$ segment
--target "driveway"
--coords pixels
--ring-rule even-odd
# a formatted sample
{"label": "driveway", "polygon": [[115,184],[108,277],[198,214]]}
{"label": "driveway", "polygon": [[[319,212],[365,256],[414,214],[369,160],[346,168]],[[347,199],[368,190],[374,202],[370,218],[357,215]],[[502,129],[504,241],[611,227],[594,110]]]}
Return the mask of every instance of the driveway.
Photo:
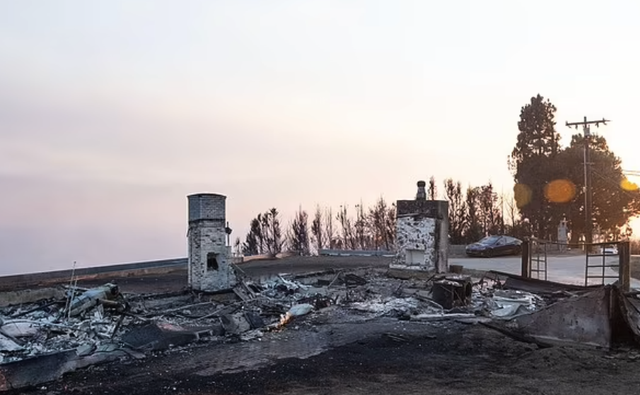
{"label": "driveway", "polygon": [[[584,285],[586,259],[584,255],[571,255],[573,256],[548,257],[547,264],[547,280],[571,284]],[[511,257],[485,258],[449,258],[449,265],[461,265],[465,268],[479,270],[494,270],[521,275],[521,256],[513,256]],[[609,267],[605,267],[605,276],[616,276],[616,278],[606,278],[604,283],[608,284],[616,281],[618,273]],[[602,257],[592,257],[588,259],[590,265],[602,264]],[[617,263],[618,257],[606,257],[605,262],[609,265]],[[601,268],[591,268],[589,274],[593,276],[603,273]],[[631,278],[631,287],[640,289],[640,281]],[[601,280],[591,278],[589,285],[601,284]],[[540,273],[540,279],[544,279],[544,275]],[[535,260],[532,264],[535,268]],[[536,273],[532,273],[535,279]]]}

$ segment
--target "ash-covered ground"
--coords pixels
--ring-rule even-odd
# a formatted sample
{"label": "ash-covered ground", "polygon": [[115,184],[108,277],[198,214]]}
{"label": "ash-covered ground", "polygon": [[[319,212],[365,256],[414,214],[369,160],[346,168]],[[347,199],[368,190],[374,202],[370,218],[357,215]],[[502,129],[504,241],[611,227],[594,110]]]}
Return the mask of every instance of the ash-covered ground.
{"label": "ash-covered ground", "polygon": [[539,348],[535,345],[518,342],[484,326],[455,323],[423,323],[378,319],[366,323],[334,324],[314,329],[313,319],[298,323],[298,328],[268,335],[259,342],[216,345],[208,344],[159,353],[141,361],[109,364],[70,374],[55,384],[20,393],[39,394],[199,394],[390,394],[573,394],[577,391],[586,394],[635,394],[640,383],[640,361],[636,352],[628,350],[614,352],[570,347]]}
{"label": "ash-covered ground", "polygon": [[[265,271],[259,280],[247,278],[229,295],[204,295],[167,288],[164,294],[134,293],[139,280],[145,290],[152,288],[152,278],[122,281],[125,292],[114,306],[95,304],[66,319],[64,299],[34,306],[14,306],[4,310],[5,324],[19,315],[40,323],[15,338],[18,349],[4,353],[5,361],[18,361],[37,352],[69,348],[81,355],[68,360],[78,365],[74,371],[48,381],[6,392],[10,394],[386,394],[390,392],[404,394],[496,394],[635,393],[640,380],[640,354],[627,346],[607,350],[575,346],[559,347],[506,335],[490,324],[534,311],[564,299],[578,298],[579,292],[563,291],[540,295],[506,289],[497,281],[475,272],[469,276],[448,275],[454,279],[469,278],[473,291],[466,302],[447,309],[435,302],[434,286],[438,283],[446,287],[452,280],[392,274],[377,265],[364,269],[333,269],[310,275],[279,276]],[[84,355],[96,363],[85,364]],[[20,370],[13,377],[22,378]]]}

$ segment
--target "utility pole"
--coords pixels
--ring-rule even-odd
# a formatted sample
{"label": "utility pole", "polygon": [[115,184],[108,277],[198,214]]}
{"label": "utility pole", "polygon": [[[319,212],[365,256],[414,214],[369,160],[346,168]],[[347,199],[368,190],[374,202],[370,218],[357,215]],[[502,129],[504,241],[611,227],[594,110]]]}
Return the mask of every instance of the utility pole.
{"label": "utility pole", "polygon": [[591,136],[590,129],[590,125],[600,126],[600,124],[606,125],[610,121],[605,119],[594,121],[587,121],[587,117],[585,116],[583,122],[566,122],[566,126],[578,128],[578,126],[583,126],[584,146],[584,178],[585,212],[585,240],[586,248],[590,248],[589,245],[592,244],[593,238],[593,220],[591,206],[592,202],[591,195],[590,152],[590,140]]}

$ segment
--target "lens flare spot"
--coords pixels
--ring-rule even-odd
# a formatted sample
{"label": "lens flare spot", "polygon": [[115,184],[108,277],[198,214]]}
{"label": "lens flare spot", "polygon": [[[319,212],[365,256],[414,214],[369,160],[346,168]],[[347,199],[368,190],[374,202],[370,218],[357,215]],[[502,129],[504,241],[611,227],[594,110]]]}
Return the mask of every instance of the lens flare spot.
{"label": "lens flare spot", "polygon": [[532,194],[531,188],[530,188],[525,184],[521,184],[519,183],[514,185],[514,196],[516,203],[517,207],[520,208],[524,207],[531,202]]}
{"label": "lens flare spot", "polygon": [[635,183],[625,178],[625,179],[622,180],[620,184],[621,188],[626,191],[635,191],[639,189],[638,185]]}
{"label": "lens flare spot", "polygon": [[559,179],[551,182],[546,185],[544,190],[545,196],[550,202],[555,203],[566,203],[570,201],[575,197],[576,193],[576,188],[575,184],[568,180],[564,179]]}

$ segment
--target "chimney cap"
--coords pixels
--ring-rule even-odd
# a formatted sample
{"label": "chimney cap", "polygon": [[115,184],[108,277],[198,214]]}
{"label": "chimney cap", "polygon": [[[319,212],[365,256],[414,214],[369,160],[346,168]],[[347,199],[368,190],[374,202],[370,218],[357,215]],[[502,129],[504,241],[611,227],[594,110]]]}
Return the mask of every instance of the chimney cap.
{"label": "chimney cap", "polygon": [[421,180],[417,182],[417,186],[420,188],[424,188],[426,186],[426,182]]}

